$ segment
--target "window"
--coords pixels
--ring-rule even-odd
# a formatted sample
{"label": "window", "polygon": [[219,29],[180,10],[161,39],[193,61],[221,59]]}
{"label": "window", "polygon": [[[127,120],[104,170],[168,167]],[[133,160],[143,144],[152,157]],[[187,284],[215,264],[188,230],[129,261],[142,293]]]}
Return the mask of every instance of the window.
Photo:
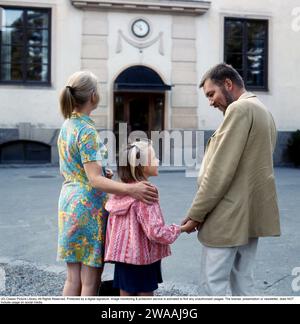
{"label": "window", "polygon": [[268,90],[268,21],[266,20],[243,19],[235,18],[225,18],[225,31],[224,58],[225,62],[233,66],[240,73],[244,80],[248,90]]}
{"label": "window", "polygon": [[46,9],[7,7],[2,7],[1,29],[0,38],[1,47],[0,54],[0,83],[12,84],[26,84],[49,85],[51,81],[50,72],[50,51],[51,9]]}

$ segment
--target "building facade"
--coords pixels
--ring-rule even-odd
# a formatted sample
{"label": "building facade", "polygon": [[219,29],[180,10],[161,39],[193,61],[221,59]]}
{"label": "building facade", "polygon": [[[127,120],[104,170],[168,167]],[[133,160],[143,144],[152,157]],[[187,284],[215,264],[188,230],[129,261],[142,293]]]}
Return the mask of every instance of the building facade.
{"label": "building facade", "polygon": [[148,132],[152,130],[204,130],[207,138],[221,123],[223,116],[209,107],[208,102],[198,87],[201,77],[211,66],[224,61],[233,65],[243,76],[248,89],[258,95],[274,116],[279,132],[279,138],[275,155],[275,165],[281,165],[288,162],[285,152],[286,144],[291,132],[300,128],[300,110],[298,97],[300,92],[299,70],[300,56],[300,5],[298,0],[257,0],[253,1],[217,0],[206,1],[188,0],[106,0],[38,0],[0,0],[1,14],[0,115],[0,163],[27,162],[58,163],[56,140],[63,120],[60,114],[58,99],[60,91],[71,74],[79,70],[91,70],[99,77],[101,90],[101,103],[92,116],[98,128],[117,131],[119,122],[128,122],[128,131],[141,130]]}

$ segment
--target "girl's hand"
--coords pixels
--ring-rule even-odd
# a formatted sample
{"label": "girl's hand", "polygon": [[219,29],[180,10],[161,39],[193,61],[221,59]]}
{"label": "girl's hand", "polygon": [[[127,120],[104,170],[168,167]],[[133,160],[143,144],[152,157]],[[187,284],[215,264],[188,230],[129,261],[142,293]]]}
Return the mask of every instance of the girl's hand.
{"label": "girl's hand", "polygon": [[158,192],[156,188],[150,183],[145,181],[141,182],[140,182],[132,184],[128,184],[128,194],[132,197],[145,203],[149,205],[153,204],[159,200],[158,196]]}
{"label": "girl's hand", "polygon": [[190,234],[197,231],[200,227],[199,228],[200,223],[197,222],[192,220],[190,220],[185,223],[185,224],[181,226],[181,232],[185,232],[189,234]]}
{"label": "girl's hand", "polygon": [[106,172],[106,178],[111,179],[113,178],[114,174],[112,170],[111,169],[107,169],[105,170]]}

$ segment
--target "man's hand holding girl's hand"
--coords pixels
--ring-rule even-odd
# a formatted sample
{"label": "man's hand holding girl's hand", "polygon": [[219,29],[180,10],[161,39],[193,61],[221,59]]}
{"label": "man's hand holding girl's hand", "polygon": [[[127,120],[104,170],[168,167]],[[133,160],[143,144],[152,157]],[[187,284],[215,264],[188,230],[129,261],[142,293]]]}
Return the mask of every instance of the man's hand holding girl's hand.
{"label": "man's hand holding girl's hand", "polygon": [[199,231],[201,229],[202,223],[197,222],[189,218],[186,218],[182,221],[181,226],[181,231],[182,233],[185,232],[189,234],[190,234],[198,230]]}

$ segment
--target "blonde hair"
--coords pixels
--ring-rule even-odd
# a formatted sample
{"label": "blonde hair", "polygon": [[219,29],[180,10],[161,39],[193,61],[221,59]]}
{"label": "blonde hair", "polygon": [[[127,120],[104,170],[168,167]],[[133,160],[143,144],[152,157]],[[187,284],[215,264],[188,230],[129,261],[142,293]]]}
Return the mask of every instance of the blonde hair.
{"label": "blonde hair", "polygon": [[73,74],[69,79],[66,86],[62,91],[60,97],[60,104],[61,112],[65,119],[71,118],[73,112],[76,107],[80,108],[81,107],[88,102],[93,94],[95,95],[95,100],[98,104],[100,100],[100,93],[98,85],[98,78],[92,73],[88,71],[81,71]]}
{"label": "blonde hair", "polygon": [[[126,149],[123,149],[120,153],[118,167],[118,174],[121,181],[126,183],[131,182],[138,181],[142,181],[146,180],[143,173],[143,167],[149,164],[149,150],[152,146],[152,141],[144,139],[139,141],[134,142],[128,145]],[[122,164],[125,163],[125,165]]]}

